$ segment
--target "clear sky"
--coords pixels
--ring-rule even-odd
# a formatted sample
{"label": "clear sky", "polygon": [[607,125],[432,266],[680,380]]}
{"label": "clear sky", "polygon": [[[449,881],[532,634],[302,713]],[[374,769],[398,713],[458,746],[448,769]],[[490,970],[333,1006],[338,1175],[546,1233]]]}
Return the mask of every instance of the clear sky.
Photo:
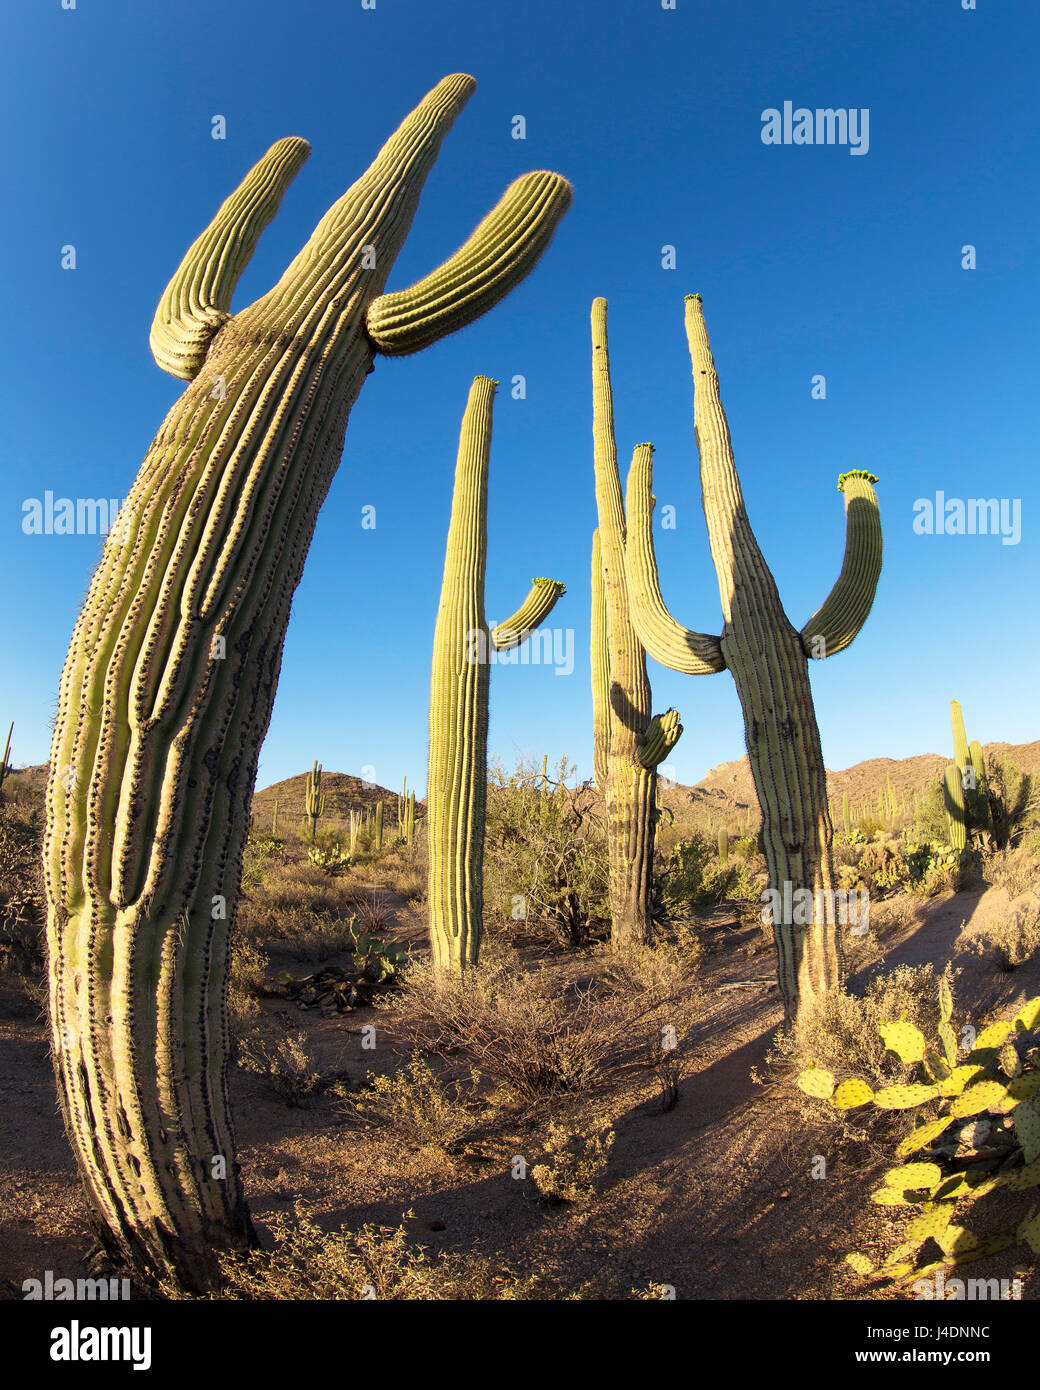
{"label": "clear sky", "polygon": [[[323,214],[422,95],[447,72],[471,72],[479,86],[447,139],[387,288],[406,286],[451,253],[519,172],[555,168],[574,183],[574,204],[538,269],[479,323],[412,358],[377,361],[351,416],[342,463],[322,513],[295,603],[259,786],[323,762],[325,768],[424,787],[429,666],[460,417],[475,373],[501,378],[491,460],[487,610],[493,620],[513,611],[537,574],[569,585],[551,621],[574,632],[574,672],[528,665],[492,671],[491,748],[505,757],[567,753],[590,776],[589,549],[595,514],[592,480],[589,309],[595,295],[608,297],[619,456],[654,441],[658,503],[676,507],[676,529],[656,532],[663,592],[678,620],[718,632],[719,600],[700,504],[682,297],[701,292],[750,515],[790,618],[800,628],[836,579],[845,539],[838,473],[864,467],[878,474],[886,561],[868,624],[845,654],[810,665],[825,757],[832,769],[871,757],[951,750],[948,700],[961,699],[970,738],[1019,742],[1040,737],[1037,713],[1037,225],[1036,62],[1040,15],[1032,0],[811,0],[596,0],[375,0],[178,0],[174,2],[11,0],[1,61],[7,108],[7,214],[0,224],[6,371],[3,376],[0,580],[4,617],[0,721],[15,720],[14,762],[45,760],[58,676],[100,542],[98,536],[24,535],[24,503],[35,497],[123,497],[181,384],[157,369],[147,347],[153,308],[183,253],[245,172],[277,137],[304,135],[313,149],[238,286],[236,309],[270,287]],[[670,761],[684,783],[744,752],[741,713],[730,676],[687,678],[650,663],[655,709],[679,708],[686,730]],[[914,534],[914,502],[936,495],[1020,500],[1020,538]],[[763,144],[763,111],[785,105],[869,111],[868,146]],[[213,116],[225,117],[227,139],[211,139]],[[826,377],[826,399],[812,399],[813,376]],[[375,530],[360,526],[366,505],[376,506]],[[508,389],[517,374],[526,377],[526,400]],[[62,269],[62,247],[72,245],[77,267]],[[962,268],[964,246],[975,247],[976,269]]]}

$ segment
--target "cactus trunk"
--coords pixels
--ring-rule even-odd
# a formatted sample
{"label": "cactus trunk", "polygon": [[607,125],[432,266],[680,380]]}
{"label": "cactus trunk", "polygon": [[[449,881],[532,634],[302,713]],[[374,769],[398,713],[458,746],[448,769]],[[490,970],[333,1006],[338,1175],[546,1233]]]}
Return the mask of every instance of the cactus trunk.
{"label": "cactus trunk", "polygon": [[607,332],[607,300],[597,297],[591,311],[594,463],[598,527],[593,546],[594,567],[598,556],[599,572],[593,574],[592,653],[596,782],[605,795],[612,945],[616,948],[646,942],[649,937],[657,795],[657,767],[677,741],[682,728],[672,710],[662,718],[653,718],[645,651],[631,622],[625,564],[626,524],[617,458]]}
{"label": "cactus trunk", "polygon": [[228,308],[237,279],[309,147],[301,139],[280,140],[256,166],[187,254],[161,301],[150,339],[157,362],[190,383],[159,428],[121,514],[126,524],[110,533],[74,633],[61,681],[47,800],[46,868],[52,1047],[66,1125],[103,1242],[142,1270],[201,1289],[212,1281],[220,1248],[245,1249],[253,1235],[239,1175],[227,1095],[229,1040],[225,1003],[229,943],[259,752],[270,718],[290,608],[321,505],[339,461],[350,410],[379,352],[411,351],[421,334],[450,332],[489,308],[537,258],[569,195],[553,175],[526,175],[503,200],[503,209],[530,205],[533,219],[504,228],[497,212],[441,270],[441,299],[430,309],[419,285],[393,296],[381,293],[444,135],[476,84],[460,73],[439,83],[381,150],[371,167],[328,212],[274,289],[232,317]]}

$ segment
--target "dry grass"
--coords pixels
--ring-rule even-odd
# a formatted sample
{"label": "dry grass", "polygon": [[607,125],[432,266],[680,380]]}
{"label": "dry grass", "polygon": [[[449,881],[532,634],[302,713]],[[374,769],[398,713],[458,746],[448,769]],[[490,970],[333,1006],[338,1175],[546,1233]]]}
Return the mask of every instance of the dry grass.
{"label": "dry grass", "polygon": [[297,1107],[340,1085],[343,1079],[342,1073],[326,1071],[319,1067],[308,1046],[306,1034],[298,1030],[291,1031],[271,1042],[262,1035],[259,1030],[255,1030],[241,1040],[238,1051],[238,1060],[241,1067],[264,1078],[279,1098],[289,1107]]}
{"label": "dry grass", "polygon": [[552,1123],[550,1127],[542,1162],[531,1167],[531,1176],[543,1198],[558,1202],[587,1204],[595,1198],[598,1185],[606,1168],[614,1138],[614,1131],[590,1132]]}
{"label": "dry grass", "polygon": [[552,994],[538,972],[527,973],[504,953],[502,963],[487,961],[464,977],[437,980],[428,965],[415,963],[405,975],[405,992],[400,1002],[400,1027],[410,1042],[432,1056],[467,1058],[509,1100],[526,1105],[586,1094],[603,1084],[632,1042],[634,1022],[657,1005],[641,1008],[596,995],[591,987]]}
{"label": "dry grass", "polygon": [[395,1228],[367,1224],[356,1230],[324,1231],[303,1206],[298,1203],[292,1215],[275,1215],[266,1220],[275,1241],[273,1249],[252,1252],[248,1257],[221,1257],[224,1288],[210,1297],[239,1300],[375,1300],[412,1301],[572,1300],[599,1297],[603,1291],[589,1282],[576,1285],[559,1275],[518,1276],[504,1262],[494,1262],[475,1254],[433,1253],[410,1241],[403,1224]]}
{"label": "dry grass", "polygon": [[372,1127],[388,1129],[411,1146],[421,1149],[439,1149],[449,1152],[457,1148],[473,1128],[472,1110],[478,1079],[474,1077],[468,1087],[460,1083],[446,1083],[438,1078],[422,1058],[413,1058],[396,1076],[377,1075],[371,1078],[369,1091],[345,1099],[342,1109],[344,1116]]}
{"label": "dry grass", "polygon": [[992,954],[1002,971],[1011,972],[1029,961],[1040,946],[1040,899],[1033,895],[1024,895],[1019,901],[1013,902],[1010,908],[995,925],[987,929],[974,943],[976,953],[983,956]]}

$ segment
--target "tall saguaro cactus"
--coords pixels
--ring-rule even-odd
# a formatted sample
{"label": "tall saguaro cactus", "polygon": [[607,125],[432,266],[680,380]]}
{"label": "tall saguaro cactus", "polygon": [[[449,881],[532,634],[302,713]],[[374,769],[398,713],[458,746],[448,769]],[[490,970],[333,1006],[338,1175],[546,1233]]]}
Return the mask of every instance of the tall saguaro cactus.
{"label": "tall saguaro cactus", "polygon": [[229,303],[238,277],[310,148],[301,138],[280,139],[255,166],[188,252],[161,300],[150,338],[157,363],[190,383],[159,429],[124,506],[125,525],[111,532],[77,624],[62,676],[47,801],[46,865],[52,1042],[66,1126],[105,1242],[139,1266],[199,1288],[211,1280],[218,1248],[243,1248],[251,1239],[227,1099],[228,1035],[225,1004],[228,946],[259,750],[270,718],[290,608],[320,508],[340,458],[349,412],[378,354],[407,354],[472,321],[492,306],[534,266],[570,200],[570,186],[556,174],[537,172],[518,178],[461,249],[410,290],[382,292],[442,140],[476,83],[457,73],[442,80],[404,121],[360,179],[331,207],[273,289],[232,316]]}
{"label": "tall saguaro cactus", "polygon": [[808,658],[831,656],[851,643],[871,609],[881,566],[882,538],[873,475],[859,470],[841,476],[838,486],[844,493],[847,522],[846,548],[841,574],[824,603],[799,632],[789,622],[748,520],[699,296],[686,297],[686,325],[695,389],[695,433],[699,454],[703,504],[725,621],[720,638],[686,630],[670,616],[661,597],[653,546],[652,445],[636,446],[627,491],[629,535],[626,557],[634,625],[648,652],[662,663],[694,675],[730,670],[742,705],[748,754],[762,815],[762,838],[771,888],[789,903],[798,889],[811,890],[814,906],[811,922],[784,921],[774,905],[772,914],[780,990],[789,1016],[796,1014],[800,1000],[835,989],[841,982],[841,955],[833,902],[832,836],[821,748],[808,675]]}
{"label": "tall saguaro cactus", "polygon": [[484,602],[487,549],[487,488],[495,381],[478,375],[471,386],[461,428],[442,587],[434,634],[429,720],[429,754],[427,796],[429,912],[433,967],[438,974],[460,973],[478,962],[483,919],[483,863],[487,784],[487,746],[491,651],[515,648],[544,621],[565,589],[559,581],[536,578],[527,599],[511,618],[491,629],[486,620]]}
{"label": "tall saguaro cactus", "polygon": [[625,566],[626,525],[615,438],[607,331],[607,300],[597,297],[591,310],[594,464],[598,526],[593,545],[592,664],[596,782],[605,795],[613,946],[645,942],[648,936],[655,832],[657,769],[681,735],[682,727],[674,709],[661,716],[651,716],[651,695],[644,650],[631,620]]}

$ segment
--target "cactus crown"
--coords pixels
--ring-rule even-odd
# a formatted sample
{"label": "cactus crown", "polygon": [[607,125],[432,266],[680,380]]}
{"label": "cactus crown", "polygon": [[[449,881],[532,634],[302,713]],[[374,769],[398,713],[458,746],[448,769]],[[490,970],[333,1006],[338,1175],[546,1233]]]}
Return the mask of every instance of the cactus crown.
{"label": "cactus crown", "polygon": [[868,470],[860,469],[854,469],[841,474],[839,477],[837,486],[839,491],[843,492],[846,481],[852,478],[862,478],[872,484],[878,483],[879,478]]}
{"label": "cactus crown", "polygon": [[703,302],[701,294],[697,293],[694,293],[685,295],[685,302],[694,299]]}

